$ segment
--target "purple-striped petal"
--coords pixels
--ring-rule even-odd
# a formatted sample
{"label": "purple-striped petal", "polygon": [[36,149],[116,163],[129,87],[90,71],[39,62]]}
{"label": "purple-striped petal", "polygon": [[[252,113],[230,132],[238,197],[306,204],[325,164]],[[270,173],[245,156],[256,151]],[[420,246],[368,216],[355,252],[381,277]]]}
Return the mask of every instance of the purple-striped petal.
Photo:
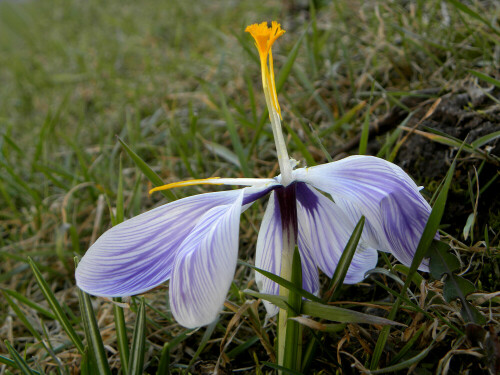
{"label": "purple-striped petal", "polygon": [[231,204],[217,206],[209,210],[202,216],[195,227],[181,245],[175,259],[170,285],[170,305],[174,316],[178,323],[189,328],[199,327],[210,323],[215,320],[223,304],[234,275],[238,252],[238,232],[244,192],[241,190],[237,199]]}
{"label": "purple-striped petal", "polygon": [[[282,238],[282,227],[280,207],[275,197],[275,193],[272,192],[267,206],[259,232],[257,243],[255,265],[260,268],[280,276],[281,266],[281,260],[283,243]],[[303,288],[311,293],[318,294],[319,288],[318,271],[312,255],[308,250],[299,248],[301,259],[303,284]],[[255,275],[257,286],[261,293],[279,295],[279,285],[260,273],[256,272]],[[273,316],[278,312],[278,308],[274,305],[266,301],[263,301],[269,316]]]}
{"label": "purple-striped petal", "polygon": [[[367,156],[352,156],[339,161],[318,166],[294,171],[294,178],[299,181],[306,182],[327,193],[346,210],[350,207],[355,216],[361,214],[366,216],[369,233],[371,237],[376,237],[376,241],[381,249],[389,251],[403,264],[410,265],[430,213],[430,206],[421,195],[417,186],[409,176],[398,166],[379,158]],[[427,267],[424,262],[419,269],[426,271]]]}
{"label": "purple-striped petal", "polygon": [[[256,267],[260,268],[278,275],[280,274],[281,262],[281,252],[283,244],[282,237],[282,230],[281,217],[278,203],[276,201],[274,192],[272,192],[269,199],[259,231],[256,248],[256,256],[255,263]],[[255,271],[255,278],[258,289],[262,293],[279,295],[279,285],[275,283],[265,276]],[[269,302],[264,300],[263,302],[269,316],[275,315],[279,309],[274,305]]]}
{"label": "purple-striped petal", "polygon": [[[297,183],[297,190],[299,234],[298,240],[300,248],[314,255],[318,267],[329,277],[333,275],[343,251],[356,225],[332,201],[312,188],[303,183]],[[350,284],[362,281],[366,272],[376,266],[377,260],[377,254],[376,250],[368,248],[361,243],[355,253],[344,282]]]}
{"label": "purple-striped petal", "polygon": [[239,197],[239,190],[202,194],[185,198],[159,207],[124,222],[112,228],[103,234],[90,248],[80,262],[75,274],[78,287],[86,292],[94,295],[111,297],[116,296],[126,296],[142,293],[160,284],[169,278],[177,249],[205,212],[217,206],[231,204]]}

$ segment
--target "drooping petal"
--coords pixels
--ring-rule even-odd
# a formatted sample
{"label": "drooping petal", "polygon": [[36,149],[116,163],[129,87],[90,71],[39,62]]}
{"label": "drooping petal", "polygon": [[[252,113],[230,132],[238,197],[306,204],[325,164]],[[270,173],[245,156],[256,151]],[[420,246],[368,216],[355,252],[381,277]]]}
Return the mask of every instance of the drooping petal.
{"label": "drooping petal", "polygon": [[[314,255],[318,267],[329,277],[333,275],[343,251],[354,229],[356,223],[352,222],[349,217],[345,215],[339,207],[329,199],[304,183],[297,183],[297,190],[299,234],[298,240],[299,248]],[[368,248],[361,243],[355,253],[344,282],[350,284],[362,281],[366,272],[376,266],[377,260],[377,254],[376,250]]]}
{"label": "drooping petal", "polygon": [[[260,268],[278,275],[280,274],[281,263],[282,235],[282,227],[279,206],[276,201],[274,192],[272,192],[269,199],[261,225],[258,236],[256,248],[256,254],[255,263],[256,267]],[[279,295],[279,285],[275,283],[265,276],[255,271],[256,284],[261,293]],[[264,300],[264,304],[269,316],[275,315],[279,309],[274,305],[269,302]]]}
{"label": "drooping petal", "polygon": [[202,194],[188,197],[159,207],[128,220],[112,228],[103,234],[89,249],[81,260],[75,274],[78,287],[88,293],[94,295],[111,297],[132,295],[142,293],[166,281],[170,276],[176,251],[185,238],[198,222],[203,214],[214,207],[233,204],[242,192],[238,190]]}
{"label": "drooping petal", "polygon": [[[353,212],[365,215],[368,223],[369,232],[376,238],[376,242],[385,250],[390,251],[398,260],[407,265],[411,263],[431,210],[429,205],[421,195],[417,186],[409,176],[398,166],[379,158],[368,156],[352,156],[339,161],[310,168],[296,170],[294,176],[296,180],[306,182],[331,195],[334,201],[338,201],[340,206],[347,207],[352,204]],[[426,271],[427,267],[424,262],[419,269]]]}
{"label": "drooping petal", "polygon": [[[260,227],[257,243],[255,265],[260,268],[280,276],[281,266],[281,257],[283,245],[282,234],[282,225],[280,208],[275,196],[275,192],[272,192]],[[312,255],[308,250],[299,248],[301,258],[303,285],[304,289],[314,294],[318,294],[319,288],[318,271]],[[279,295],[279,285],[260,273],[256,272],[255,275],[257,285],[261,293]],[[273,316],[278,312],[278,308],[274,305],[266,301],[263,301],[269,316]]]}
{"label": "drooping petal", "polygon": [[[363,242],[369,247],[383,251],[388,252],[389,250],[385,249],[385,246],[381,245],[381,240],[379,234],[371,223],[371,222],[365,220],[365,224],[363,229],[362,238]],[[337,196],[335,200],[335,204],[349,219],[353,223],[357,223],[360,219],[363,214],[360,208],[356,205],[345,199],[343,199]]]}
{"label": "drooping petal", "polygon": [[217,206],[211,209],[202,216],[196,226],[182,243],[176,256],[172,273],[169,292],[171,309],[176,320],[182,325],[189,328],[199,327],[210,323],[216,318],[222,307],[234,275],[238,252],[238,232],[244,192],[240,191],[238,198],[231,204]]}

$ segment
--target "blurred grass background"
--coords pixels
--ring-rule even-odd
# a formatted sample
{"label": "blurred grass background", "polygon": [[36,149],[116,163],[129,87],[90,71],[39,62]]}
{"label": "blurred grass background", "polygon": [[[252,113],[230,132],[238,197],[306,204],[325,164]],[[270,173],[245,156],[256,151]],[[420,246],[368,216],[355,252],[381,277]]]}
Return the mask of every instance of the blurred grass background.
{"label": "blurred grass background", "polygon": [[[80,255],[109,227],[116,212],[121,161],[126,219],[165,201],[160,195],[147,196],[150,185],[116,139],[119,135],[166,183],[184,179],[217,176],[275,176],[278,167],[262,94],[257,54],[244,28],[251,23],[278,20],[287,32],[274,49],[276,74],[284,79],[280,97],[291,155],[303,164],[324,163],[340,149],[350,153],[365,152],[393,160],[407,140],[397,121],[366,143],[366,138],[347,149],[349,142],[396,111],[415,114],[415,123],[423,118],[430,105],[444,95],[485,91],[488,103],[475,106],[466,100],[469,113],[487,116],[492,125],[482,137],[499,131],[498,71],[500,64],[499,3],[492,1],[393,0],[389,1],[282,1],[250,2],[227,0],[214,2],[152,1],[0,1],[0,288],[25,295],[22,313],[51,344],[62,364],[55,363],[4,301],[0,305],[0,353],[6,354],[5,338],[43,372],[77,372],[81,360],[58,323],[28,303],[47,309],[27,263],[27,256],[34,258],[72,322],[79,328],[79,313],[73,273],[73,255]],[[465,271],[471,267],[478,271],[469,278],[488,295],[498,291],[498,236],[500,217],[493,212],[474,210],[475,192],[474,169],[485,163],[494,170],[481,184],[491,194],[485,205],[498,207],[498,164],[482,154],[470,153],[463,174],[469,177],[469,188],[456,185],[457,200],[471,202],[465,210],[465,218],[473,214],[472,223],[459,219],[446,227]],[[257,329],[247,322],[235,337],[228,363],[249,373],[271,370],[260,363],[271,359],[263,342],[273,343],[274,326],[265,326],[262,305]],[[338,343],[349,338],[348,352],[367,364],[376,331],[352,326],[323,340],[325,346],[313,368],[324,373],[350,371],[351,358],[334,356]],[[183,333],[169,315],[164,287],[148,295],[148,341],[147,372],[154,373],[163,344]],[[202,359],[209,364],[221,354],[218,345],[231,314],[226,314],[205,348],[201,331],[171,350],[176,371]],[[473,350],[460,333],[440,330],[442,322],[434,330],[442,333],[442,344],[417,372],[443,370],[451,349]],[[256,206],[246,213],[242,223],[240,259],[251,260],[264,207]],[[98,298],[95,306],[112,368],[119,369],[110,303]],[[352,287],[344,297],[371,303],[388,295],[369,281],[364,285]],[[239,267],[229,301],[237,306],[246,300],[239,290],[253,286],[253,275],[247,268]],[[410,348],[417,352],[432,342],[432,318],[420,321],[427,333]],[[498,323],[498,297],[490,297],[482,312]],[[417,174],[432,194],[444,173],[432,177]],[[474,356],[480,365],[457,361],[452,370],[458,372],[487,367]],[[401,349],[408,341],[408,331],[395,332],[391,346]],[[207,191],[208,187],[192,187],[172,192],[178,197]],[[409,172],[415,171],[415,161],[396,159]],[[127,325],[133,326],[136,308],[126,311]],[[407,98],[422,98],[423,107],[405,102]],[[450,314],[460,327],[465,324],[446,307],[442,314]],[[392,349],[388,348],[383,364],[390,364]],[[459,237],[468,225],[469,236]],[[0,374],[7,373],[6,366],[0,364]],[[490,79],[479,79],[476,71]],[[192,373],[203,373],[194,365]],[[434,163],[431,158],[417,163]]]}

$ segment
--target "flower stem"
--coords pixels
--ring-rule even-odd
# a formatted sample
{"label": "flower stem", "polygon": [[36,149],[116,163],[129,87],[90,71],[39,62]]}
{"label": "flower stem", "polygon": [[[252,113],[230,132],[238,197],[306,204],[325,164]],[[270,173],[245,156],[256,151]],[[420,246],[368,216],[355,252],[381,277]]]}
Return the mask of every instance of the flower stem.
{"label": "flower stem", "polygon": [[[276,190],[276,196],[280,207],[282,226],[283,244],[280,276],[285,279],[291,281],[300,288],[302,287],[302,277],[300,255],[296,248],[298,228],[296,200],[296,185],[293,184]],[[301,297],[292,291],[280,286],[280,295],[288,298],[289,309],[280,309],[278,319],[278,364],[290,369],[300,370],[301,358],[301,331],[298,323],[288,319],[300,314],[301,302]]]}
{"label": "flower stem", "polygon": [[[302,349],[302,328],[300,324],[290,318],[300,315],[301,305],[302,299],[300,295],[294,291],[290,290],[288,297],[288,305],[291,307],[287,310],[287,317],[285,330],[284,345],[283,366],[290,369],[300,371],[301,367]],[[293,256],[291,279],[292,283],[298,288],[302,288],[302,275],[300,254],[296,245]]]}
{"label": "flower stem", "polygon": [[280,115],[277,110],[275,105],[273,105],[273,95],[277,95],[275,91],[274,84],[268,69],[266,65],[262,64],[262,79],[267,108],[268,108],[272,131],[275,142],[279,165],[282,179],[282,184],[287,187],[292,181],[292,170],[282,130]]}

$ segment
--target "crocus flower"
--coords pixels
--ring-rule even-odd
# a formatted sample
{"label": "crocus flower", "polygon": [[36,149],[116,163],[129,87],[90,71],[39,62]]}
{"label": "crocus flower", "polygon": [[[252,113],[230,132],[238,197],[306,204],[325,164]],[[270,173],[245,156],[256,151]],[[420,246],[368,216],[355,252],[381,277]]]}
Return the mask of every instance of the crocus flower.
{"label": "crocus flower", "polygon": [[[111,297],[141,294],[170,279],[169,295],[171,311],[181,325],[191,328],[206,325],[215,320],[223,304],[233,278],[237,262],[240,214],[257,200],[269,196],[258,236],[255,263],[257,267],[280,275],[282,262],[286,261],[284,251],[297,243],[301,258],[304,289],[316,295],[319,291],[318,268],[328,276],[332,276],[344,248],[359,218],[364,214],[366,221],[361,240],[345,279],[345,283],[356,283],[363,280],[365,273],[377,265],[377,250],[391,252],[402,264],[410,265],[430,212],[430,206],[421,195],[417,186],[401,168],[385,160],[369,156],[353,156],[334,162],[313,167],[296,169],[288,157],[280,123],[281,115],[275,88],[271,47],[275,40],[284,33],[279,24],[273,22],[271,28],[265,23],[250,26],[246,29],[254,38],[260,55],[264,90],[276,144],[281,174],[274,178],[213,178],[172,183],[152,191],[199,184],[238,185],[241,189],[195,195],[166,204],[122,223],[105,232],[89,249],[81,260],[76,271],[77,286],[93,295]],[[262,293],[279,294],[279,286],[260,274],[256,274],[257,286]],[[264,303],[270,315],[278,309],[269,303]],[[420,269],[427,270],[427,264],[421,264]]]}

